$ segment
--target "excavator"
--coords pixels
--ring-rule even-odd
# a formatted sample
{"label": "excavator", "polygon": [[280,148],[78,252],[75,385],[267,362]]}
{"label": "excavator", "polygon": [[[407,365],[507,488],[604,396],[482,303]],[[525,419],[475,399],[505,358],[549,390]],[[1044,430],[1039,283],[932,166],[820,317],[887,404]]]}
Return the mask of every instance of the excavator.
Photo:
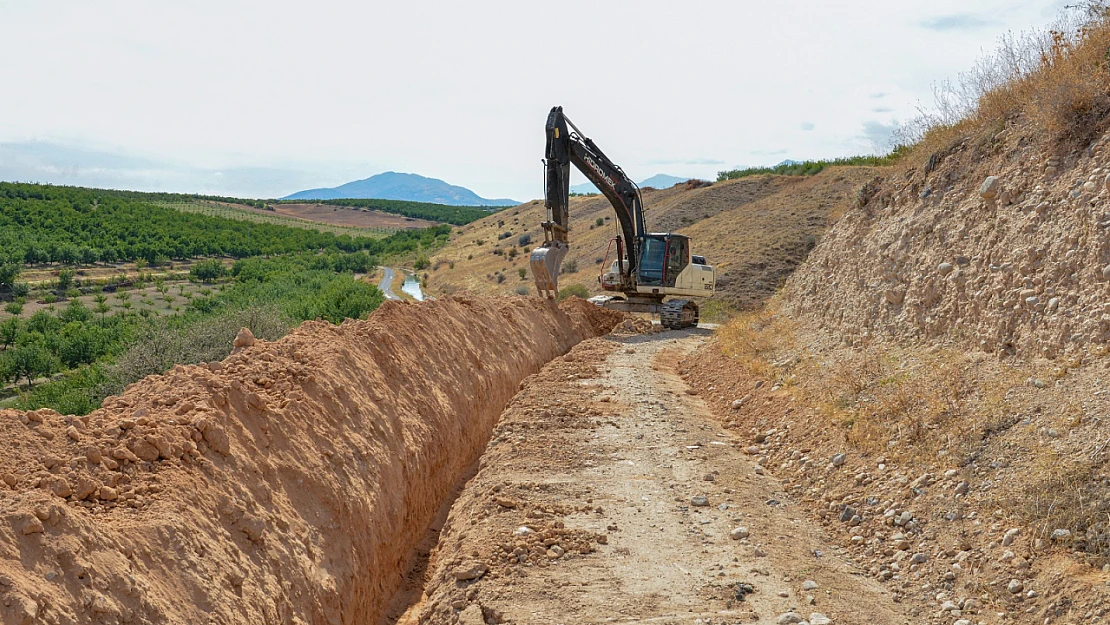
{"label": "excavator", "polygon": [[[546,123],[545,190],[546,221],[542,222],[545,242],[532,250],[529,261],[538,292],[551,298],[556,296],[561,265],[568,251],[570,165],[574,165],[598,188],[611,204],[616,214],[620,233],[611,240],[602,266],[607,269],[599,279],[604,290],[617,292],[621,295],[590,298],[596,303],[615,310],[659,314],[661,325],[670,329],[694,328],[699,320],[699,307],[688,297],[709,296],[715,292],[715,271],[702,256],[692,255],[689,238],[678,233],[647,233],[642,199],[639,187],[566,117],[560,105],[551,110]],[[615,261],[608,265],[609,255],[614,252]],[[667,295],[682,298],[664,301]]]}

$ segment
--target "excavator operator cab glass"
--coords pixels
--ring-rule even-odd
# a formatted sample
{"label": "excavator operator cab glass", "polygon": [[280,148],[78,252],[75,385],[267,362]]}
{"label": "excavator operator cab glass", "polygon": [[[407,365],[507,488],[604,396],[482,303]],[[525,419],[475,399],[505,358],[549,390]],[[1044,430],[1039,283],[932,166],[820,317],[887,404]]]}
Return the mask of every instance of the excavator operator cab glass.
{"label": "excavator operator cab glass", "polygon": [[667,245],[664,237],[649,236],[642,239],[640,258],[638,269],[638,284],[648,286],[661,286],[663,281],[665,257]]}
{"label": "excavator operator cab glass", "polygon": [[674,287],[678,276],[691,262],[689,239],[683,235],[668,234],[647,236],[642,240],[638,273],[638,285],[653,286]]}
{"label": "excavator operator cab glass", "polygon": [[664,285],[668,287],[674,287],[678,276],[690,263],[690,254],[689,241],[686,237],[678,235],[669,235],[666,250],[666,263],[664,275]]}

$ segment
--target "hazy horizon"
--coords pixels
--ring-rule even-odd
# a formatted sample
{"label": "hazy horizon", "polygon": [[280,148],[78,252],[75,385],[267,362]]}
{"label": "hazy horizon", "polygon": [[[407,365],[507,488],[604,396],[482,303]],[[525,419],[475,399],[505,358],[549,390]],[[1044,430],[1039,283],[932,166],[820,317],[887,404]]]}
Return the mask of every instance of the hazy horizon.
{"label": "hazy horizon", "polygon": [[893,128],[931,102],[933,85],[966,70],[1005,33],[1045,26],[1059,13],[1065,2],[937,2],[925,7],[860,1],[844,5],[651,2],[600,6],[572,0],[553,23],[548,9],[501,2],[475,4],[417,3],[384,6],[327,2],[309,6],[246,2],[200,2],[168,7],[130,1],[84,4],[0,2],[0,52],[13,61],[0,67],[0,78],[20,91],[0,102],[0,179],[89,186],[274,198],[308,188],[331,187],[386,171],[414,173],[468,188],[483,197],[527,200],[542,195],[543,122],[551,105],[564,105],[569,116],[636,180],[662,174],[713,179],[721,169],[886,151]]}

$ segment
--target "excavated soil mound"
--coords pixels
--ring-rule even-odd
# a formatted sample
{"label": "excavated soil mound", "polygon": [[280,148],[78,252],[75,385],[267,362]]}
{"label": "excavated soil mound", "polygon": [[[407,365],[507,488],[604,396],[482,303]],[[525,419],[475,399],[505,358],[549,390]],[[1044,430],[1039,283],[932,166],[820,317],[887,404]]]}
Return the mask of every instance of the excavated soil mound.
{"label": "excavated soil mound", "polygon": [[180,366],[137,383],[87,417],[62,416],[52,411],[0,411],[0,583],[0,620],[4,623],[376,623],[402,579],[411,551],[462,474],[484,449],[495,421],[524,378],[583,339],[604,334],[625,317],[578,300],[556,306],[536,298],[479,300],[449,299],[419,304],[387,303],[367,321],[349,321],[340,326],[311,321],[276,343],[264,343],[242,333],[230,358],[204,366]]}

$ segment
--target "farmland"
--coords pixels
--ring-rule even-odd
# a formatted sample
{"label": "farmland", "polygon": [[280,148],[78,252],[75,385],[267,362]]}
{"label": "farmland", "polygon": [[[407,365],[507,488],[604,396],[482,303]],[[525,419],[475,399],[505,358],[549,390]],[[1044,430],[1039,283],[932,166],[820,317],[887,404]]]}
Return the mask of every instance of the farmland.
{"label": "farmland", "polygon": [[403,228],[398,227],[358,227],[339,225],[319,220],[303,219],[269,210],[205,200],[177,201],[158,202],[156,205],[187,213],[260,224],[277,225],[286,227],[310,229],[335,235],[343,235],[351,237],[361,237],[382,238]]}
{"label": "farmland", "polygon": [[384,298],[375,286],[363,279],[385,258],[426,253],[443,245],[450,233],[450,226],[400,230],[330,226],[211,201],[130,194],[91,189],[0,183],[0,403],[28,408],[47,407],[79,415],[97,407],[103,397],[148,374],[157,373],[174,364],[223,358],[240,327],[248,327],[259,337],[276,339],[302,320],[321,319],[335,323],[369,314]]}

